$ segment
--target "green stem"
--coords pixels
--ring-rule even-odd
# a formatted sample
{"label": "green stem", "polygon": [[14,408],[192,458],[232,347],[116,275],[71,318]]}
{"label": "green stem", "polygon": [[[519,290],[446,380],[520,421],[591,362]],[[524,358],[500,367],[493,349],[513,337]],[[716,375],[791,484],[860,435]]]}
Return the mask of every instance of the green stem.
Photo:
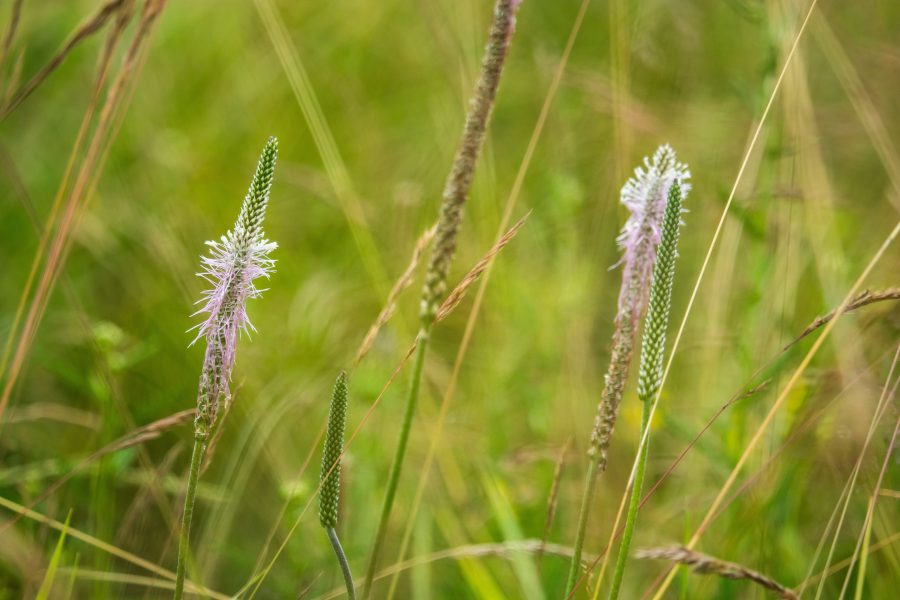
{"label": "green stem", "polygon": [[640,502],[649,446],[649,435],[647,435],[652,404],[651,400],[644,400],[642,404],[642,418],[640,434],[640,447],[631,495],[619,552],[617,559],[609,600],[616,600],[619,594],[625,567],[629,557],[629,549],[635,525],[638,510]]}
{"label": "green stem", "polygon": [[190,470],[182,518],[182,523],[179,540],[175,588],[173,600],[181,600],[183,596],[187,556],[189,552],[189,538],[201,465],[205,449],[206,436],[195,436],[191,461]]}
{"label": "green stem", "polygon": [[586,533],[588,517],[593,499],[596,482],[598,475],[598,459],[596,455],[591,455],[589,462],[588,471],[582,496],[578,527],[575,540],[573,557],[571,562],[566,589],[566,597],[570,596],[574,588],[581,570],[581,558]]}
{"label": "green stem", "polygon": [[343,550],[336,532],[334,528],[326,528],[326,531],[340,565],[343,575],[349,600],[356,600],[355,589],[349,563]]}
{"label": "green stem", "polygon": [[608,464],[608,451],[617,418],[618,408],[621,401],[631,362],[634,342],[634,322],[632,305],[637,304],[637,299],[641,293],[640,288],[633,283],[629,289],[629,300],[617,316],[609,364],[594,426],[591,434],[588,471],[584,488],[574,549],[565,595],[571,596],[577,582],[581,566],[581,560],[589,516],[599,475],[605,472]]}
{"label": "green stem", "polygon": [[406,403],[405,411],[390,472],[372,552],[367,568],[363,598],[368,599],[371,593],[373,580],[380,552],[382,548],[399,481],[401,471],[413,419],[418,399],[431,324],[429,323],[420,329],[417,339],[417,345],[412,375]]}

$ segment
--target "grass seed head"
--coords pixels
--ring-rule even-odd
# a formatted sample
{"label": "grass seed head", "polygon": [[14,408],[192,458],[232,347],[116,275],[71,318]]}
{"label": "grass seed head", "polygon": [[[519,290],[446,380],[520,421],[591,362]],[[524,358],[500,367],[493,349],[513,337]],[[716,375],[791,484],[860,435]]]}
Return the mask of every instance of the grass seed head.
{"label": "grass seed head", "polygon": [[457,237],[462,215],[462,210],[467,198],[499,85],[502,71],[515,27],[515,14],[522,0],[498,0],[496,6],[480,77],[470,101],[462,136],[452,168],[445,185],[433,248],[425,277],[420,310],[420,319],[425,326],[430,325],[434,320],[446,290],[446,280],[456,249]]}

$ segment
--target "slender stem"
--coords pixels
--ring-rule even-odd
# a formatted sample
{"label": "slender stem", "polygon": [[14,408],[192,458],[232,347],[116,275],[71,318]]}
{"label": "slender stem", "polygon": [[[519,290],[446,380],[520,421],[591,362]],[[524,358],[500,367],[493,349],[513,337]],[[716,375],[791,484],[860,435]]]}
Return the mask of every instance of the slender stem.
{"label": "slender stem", "polygon": [[616,319],[609,364],[594,426],[591,436],[588,471],[584,488],[573,554],[566,589],[566,595],[570,596],[577,582],[581,567],[581,560],[589,516],[597,481],[600,475],[606,471],[608,460],[608,451],[611,441],[632,358],[635,332],[634,305],[639,305],[638,299],[643,293],[635,278],[628,289],[628,300]]}
{"label": "slender stem", "polygon": [[521,0],[497,0],[481,71],[467,113],[461,139],[443,191],[436,232],[423,286],[420,308],[421,328],[419,332],[416,359],[400,434],[391,469],[373,549],[368,565],[363,598],[368,599],[371,593],[372,583],[394,500],[417,401],[430,331],[446,289],[446,280],[455,252],[462,213],[474,175],[476,163],[481,150],[500,81],[501,74],[515,26],[515,15]]}
{"label": "slender stem", "polygon": [[192,454],[189,476],[182,519],[182,523],[179,540],[175,588],[173,600],[181,600],[183,596],[187,556],[189,552],[189,538],[196,496],[196,491],[200,473],[200,469],[205,449],[206,436],[195,436]]}
{"label": "slender stem", "polygon": [[349,564],[336,532],[334,528],[326,528],[326,531],[340,565],[343,575],[349,600],[356,600],[355,589]]}
{"label": "slender stem", "polygon": [[582,496],[580,512],[574,548],[574,552],[570,567],[566,588],[566,598],[570,595],[577,581],[581,568],[581,557],[587,526],[588,517],[593,499],[596,482],[598,475],[598,457],[591,454],[585,484]]}
{"label": "slender stem", "polygon": [[[629,557],[629,549],[634,529],[642,491],[649,446],[649,436],[646,436],[646,441],[641,444],[631,493],[630,501],[616,564],[609,600],[616,600],[619,594],[625,567]],[[652,402],[645,399],[642,403],[642,419],[640,433],[640,440],[644,440],[648,429]]]}
{"label": "slender stem", "polygon": [[363,599],[369,598],[380,552],[383,544],[400,476],[413,418],[418,400],[422,375],[431,325],[427,324],[420,329],[418,336],[418,341],[411,380],[406,403],[405,411],[397,444],[390,472],[374,544],[367,568],[366,581],[363,593]]}

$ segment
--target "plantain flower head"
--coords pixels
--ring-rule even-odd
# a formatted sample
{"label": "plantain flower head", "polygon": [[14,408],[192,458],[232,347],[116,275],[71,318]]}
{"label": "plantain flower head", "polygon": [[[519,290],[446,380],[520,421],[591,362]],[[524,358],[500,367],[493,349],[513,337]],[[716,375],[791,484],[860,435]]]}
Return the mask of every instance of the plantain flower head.
{"label": "plantain flower head", "polygon": [[637,323],[646,305],[658,246],[660,242],[664,214],[670,189],[676,181],[681,185],[681,199],[686,197],[691,188],[687,181],[691,175],[686,164],[678,162],[674,150],[667,144],[659,147],[652,157],[644,159],[644,165],[636,168],[633,176],[626,182],[621,191],[621,202],[631,213],[617,239],[618,246],[624,252],[619,264],[623,265],[622,284],[619,299],[619,312],[629,311],[633,322]]}
{"label": "plantain flower head", "polygon": [[274,261],[268,254],[278,246],[265,238],[262,226],[272,184],[277,155],[277,141],[273,136],[266,144],[234,227],[217,241],[208,241],[209,253],[202,258],[202,271],[197,274],[211,285],[198,303],[204,305],[196,314],[205,314],[205,319],[195,327],[198,333],[192,344],[205,337],[207,346],[198,394],[198,414],[196,426],[198,434],[207,434],[215,421],[220,402],[228,403],[231,397],[229,385],[234,364],[237,339],[240,331],[248,332],[253,328],[246,311],[246,299],[259,297],[263,290],[256,287],[255,281],[263,277],[268,278],[274,267]]}

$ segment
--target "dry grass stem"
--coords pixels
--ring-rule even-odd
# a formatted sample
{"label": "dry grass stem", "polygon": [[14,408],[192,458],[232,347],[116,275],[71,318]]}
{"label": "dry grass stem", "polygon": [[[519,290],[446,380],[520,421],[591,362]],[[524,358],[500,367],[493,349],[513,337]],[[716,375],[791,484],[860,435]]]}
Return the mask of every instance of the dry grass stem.
{"label": "dry grass stem", "polygon": [[797,600],[797,596],[793,591],[772,579],[754,570],[739,564],[725,561],[680,546],[666,547],[641,550],[635,553],[636,558],[663,560],[674,562],[688,566],[696,573],[706,575],[710,574],[729,579],[751,581],[775,593],[781,598],[788,600]]}
{"label": "dry grass stem", "polygon": [[[71,52],[80,44],[102,28],[110,18],[114,15],[124,6],[130,4],[132,0],[108,0],[93,15],[73,32],[60,50],[17,92],[3,109],[0,120],[4,119],[24,101],[54,70],[58,68]],[[18,11],[13,12],[15,20],[11,24],[4,42],[3,53],[4,58],[15,29],[15,23],[18,19]]]}
{"label": "dry grass stem", "polygon": [[552,483],[548,499],[543,534],[541,539],[542,545],[537,554],[538,569],[541,565],[545,547],[555,518],[558,502],[559,488],[566,457],[572,444],[571,436],[566,442],[560,451],[555,464]]}
{"label": "dry grass stem", "polygon": [[0,76],[2,76],[6,60],[14,38],[17,31],[21,16],[21,8],[24,0],[14,0],[10,9],[10,19],[3,39],[2,46],[0,46]]}
{"label": "dry grass stem", "polygon": [[[857,296],[843,308],[840,312],[844,314],[874,303],[892,300],[900,300],[900,288],[895,287],[879,291],[866,290]],[[783,349],[787,350],[821,327],[825,325],[837,316],[839,309],[835,309],[823,316],[818,317],[796,338]]]}
{"label": "dry grass stem", "polygon": [[415,272],[424,253],[434,236],[437,227],[432,226],[421,235],[415,245],[410,262],[405,270],[394,284],[389,293],[384,307],[366,334],[358,349],[353,362],[354,366],[359,364],[371,349],[378,334],[385,324],[390,320],[396,309],[396,305],[401,293],[413,283]]}
{"label": "dry grass stem", "polygon": [[696,573],[703,575],[717,575],[726,579],[745,579],[774,592],[781,598],[788,600],[798,600],[796,594],[770,577],[739,564],[725,561],[702,553],[689,550],[683,546],[673,546],[665,548],[650,548],[646,550],[639,550],[634,554],[635,558],[666,560],[688,566]]}
{"label": "dry grass stem", "polygon": [[438,309],[436,319],[437,323],[444,320],[460,303],[469,287],[473,284],[488,267],[494,258],[516,235],[531,214],[529,210],[515,225],[496,241],[491,248],[462,279],[450,293]]}
{"label": "dry grass stem", "polygon": [[[197,412],[193,409],[188,409],[163,418],[136,429],[128,433],[94,452],[70,469],[27,505],[23,509],[30,510],[48,498],[73,477],[104,456],[138,445],[157,438],[168,430],[179,426],[191,420]],[[0,526],[0,534],[19,521],[26,514],[23,510],[16,517]]]}
{"label": "dry grass stem", "polygon": [[[120,548],[82,531],[66,525],[57,520],[23,506],[4,497],[0,497],[0,506],[16,513],[21,513],[26,517],[57,531],[66,530],[66,535],[80,541],[108,554],[166,579],[174,581],[175,573],[162,567],[155,563]],[[210,597],[225,600],[232,597],[214,591],[206,587],[186,580],[186,588],[198,593],[203,593]]]}
{"label": "dry grass stem", "polygon": [[84,143],[98,103],[101,91],[109,75],[112,56],[125,24],[122,16],[126,11],[121,12],[119,21],[108,37],[107,42],[100,60],[94,83],[93,93],[83,116],[58,189],[42,230],[38,247],[34,255],[28,276],[23,288],[9,331],[0,362],[0,374],[5,374],[15,338],[29,297],[36,278],[55,224],[73,172]]}
{"label": "dry grass stem", "polygon": [[[109,90],[90,144],[65,205],[65,210],[59,218],[35,294],[30,305],[9,370],[4,370],[5,381],[0,400],[0,419],[6,409],[49,300],[50,294],[61,273],[71,242],[70,237],[92,194],[92,183],[103,168],[106,151],[113,141],[113,136],[108,135],[125,102],[126,90],[137,77],[139,60],[145,48],[145,44],[167,0],[147,0],[143,7],[134,37],[123,59],[121,67]],[[19,308],[23,308],[39,264],[43,245],[39,249],[21,299]],[[60,200],[65,193],[67,177],[65,177],[58,196]],[[14,324],[18,324],[20,314],[18,307]],[[3,362],[5,367],[8,354],[5,348]],[[90,118],[88,114],[82,128],[86,127]],[[15,327],[10,333],[10,342],[15,334]],[[105,77],[105,67],[100,76],[102,81]],[[52,222],[48,222],[48,232]],[[9,342],[7,348],[12,349]]]}

